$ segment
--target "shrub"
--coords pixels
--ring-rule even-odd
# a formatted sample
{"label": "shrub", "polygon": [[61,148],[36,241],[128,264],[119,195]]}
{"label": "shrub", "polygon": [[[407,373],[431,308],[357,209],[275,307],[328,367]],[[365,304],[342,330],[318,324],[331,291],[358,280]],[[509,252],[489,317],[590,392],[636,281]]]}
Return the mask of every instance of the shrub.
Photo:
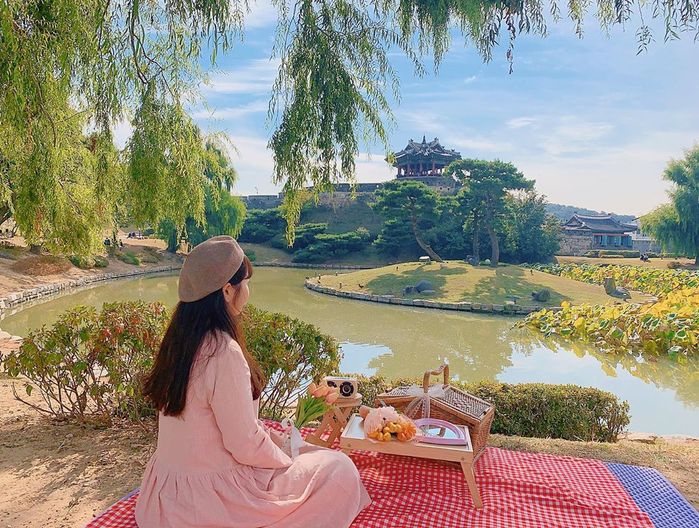
{"label": "shrub", "polygon": [[[64,312],[51,327],[43,327],[29,334],[18,351],[12,352],[3,359],[3,365],[11,376],[25,376],[25,391],[29,394],[36,389],[41,393],[43,403],[34,408],[57,419],[96,420],[109,423],[115,416],[136,420],[154,412],[141,393],[142,380],[149,371],[158,349],[169,317],[167,310],[159,303],[139,302],[105,304],[99,314],[94,308],[78,307]],[[261,400],[261,407],[265,415],[277,420],[309,381],[337,371],[341,355],[336,342],[310,325],[281,314],[268,313],[248,306],[244,323],[248,347],[259,362],[269,381]]]}
{"label": "shrub", "polygon": [[95,261],[93,257],[87,256],[81,256],[73,255],[69,257],[70,262],[75,266],[81,269],[91,269],[95,267]]}
{"label": "shrub", "polygon": [[341,355],[336,340],[319,332],[315,326],[282,314],[266,312],[248,305],[246,312],[244,327],[248,348],[260,364],[268,380],[267,386],[263,392],[260,402],[261,413],[269,418],[278,419],[282,417],[284,411],[306,387],[307,383],[337,371]]}
{"label": "shrub", "polygon": [[256,255],[254,251],[250,249],[245,249],[244,252],[250,261],[251,262],[256,262]]}
{"label": "shrub", "polygon": [[[587,388],[574,385],[559,385],[538,383],[510,384],[493,381],[484,381],[469,383],[451,381],[452,385],[461,388],[469,393],[493,403],[496,407],[495,418],[491,429],[493,433],[544,438],[558,438],[570,440],[614,442],[618,436],[629,424],[629,405],[612,394],[595,388]],[[421,379],[399,379],[388,383],[385,378],[378,376],[367,377],[358,375],[359,387],[365,403],[372,405],[377,394],[393,386],[415,383],[421,386]]]}
{"label": "shrub", "polygon": [[109,261],[106,257],[99,255],[97,255],[93,257],[95,262],[94,266],[97,268],[104,268],[108,266],[109,265]]}
{"label": "shrub", "polygon": [[160,254],[156,248],[150,247],[143,247],[143,254],[139,257],[140,261],[144,263],[150,263],[154,264],[159,262],[163,259]]}
{"label": "shrub", "polygon": [[600,250],[598,253],[600,257],[613,257],[636,258],[640,257],[640,250]]}
{"label": "shrub", "polygon": [[11,376],[21,375],[29,379],[24,388],[29,395],[35,387],[42,396],[43,404],[35,408],[58,419],[80,419],[95,418],[108,422],[116,413],[136,418],[148,409],[141,396],[140,383],[143,373],[149,368],[167,319],[164,307],[157,303],[129,302],[123,303],[105,304],[100,315],[93,307],[77,307],[63,313],[51,328],[44,327],[29,334],[18,351],[10,353],[3,361],[5,368]]}
{"label": "shrub", "polygon": [[595,258],[599,257],[599,250],[591,250],[589,251],[585,252],[583,256],[586,257],[591,258]]}
{"label": "shrub", "polygon": [[160,259],[156,255],[148,253],[141,255],[138,259],[141,263],[145,263],[156,264],[160,262]]}
{"label": "shrub", "polygon": [[679,269],[682,267],[681,263],[678,261],[671,261],[666,264],[667,269],[673,269],[671,270]]}
{"label": "shrub", "polygon": [[141,262],[134,252],[130,251],[123,252],[119,251],[115,255],[117,259],[125,263],[138,266]]}
{"label": "shrub", "polygon": [[322,262],[332,258],[341,257],[355,251],[360,251],[369,245],[371,235],[365,228],[361,227],[354,231],[338,234],[315,234],[315,241],[303,249],[294,253],[293,262],[313,263]]}

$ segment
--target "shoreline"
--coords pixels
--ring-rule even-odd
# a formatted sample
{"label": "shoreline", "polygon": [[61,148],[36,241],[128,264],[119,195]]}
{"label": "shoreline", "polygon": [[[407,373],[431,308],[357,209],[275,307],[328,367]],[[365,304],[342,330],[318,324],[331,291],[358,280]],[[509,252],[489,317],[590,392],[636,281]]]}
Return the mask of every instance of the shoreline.
{"label": "shoreline", "polygon": [[509,316],[524,316],[543,309],[554,311],[561,311],[561,306],[543,306],[539,307],[513,304],[495,304],[470,301],[458,302],[444,302],[425,299],[414,299],[397,297],[390,295],[377,295],[352,291],[345,291],[319,284],[319,279],[306,279],[304,284],[307,289],[323,294],[355,300],[420,308],[446,310]]}

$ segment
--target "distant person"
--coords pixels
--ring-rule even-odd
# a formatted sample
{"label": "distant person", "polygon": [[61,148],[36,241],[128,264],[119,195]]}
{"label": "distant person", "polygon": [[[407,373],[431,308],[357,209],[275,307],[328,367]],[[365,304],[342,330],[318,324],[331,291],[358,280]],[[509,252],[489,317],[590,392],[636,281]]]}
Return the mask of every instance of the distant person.
{"label": "distant person", "polygon": [[157,448],[146,468],[136,508],[136,520],[140,528],[268,527],[281,528],[298,528],[330,526],[346,528],[370,500],[352,461],[341,452],[306,444],[294,460],[281,449],[282,437],[265,429],[257,419],[260,396],[266,384],[262,370],[246,347],[240,319],[242,310],[248,300],[252,265],[235,240],[227,236],[217,236],[195,247],[185,260],[179,279],[179,300],[167,329],[152,370],[145,382],[144,393],[159,411]]}
{"label": "distant person", "polygon": [[103,244],[107,247],[111,246],[111,240],[109,238],[105,238]]}

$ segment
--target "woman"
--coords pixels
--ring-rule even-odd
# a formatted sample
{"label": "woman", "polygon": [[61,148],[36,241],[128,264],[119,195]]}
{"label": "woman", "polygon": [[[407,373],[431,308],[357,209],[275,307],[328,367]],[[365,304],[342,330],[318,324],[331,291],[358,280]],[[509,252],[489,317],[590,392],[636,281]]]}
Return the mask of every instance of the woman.
{"label": "woman", "polygon": [[145,392],[159,411],[159,432],[157,449],[147,466],[136,508],[136,518],[140,528],[279,527],[346,527],[370,501],[352,461],[342,453],[307,445],[293,461],[280,448],[280,437],[269,433],[257,419],[259,400],[265,381],[260,367],[246,349],[239,318],[249,296],[248,282],[252,274],[251,264],[235,240],[221,235],[200,244],[188,256],[180,274],[178,303],[162,343],[153,369],[145,383]]}

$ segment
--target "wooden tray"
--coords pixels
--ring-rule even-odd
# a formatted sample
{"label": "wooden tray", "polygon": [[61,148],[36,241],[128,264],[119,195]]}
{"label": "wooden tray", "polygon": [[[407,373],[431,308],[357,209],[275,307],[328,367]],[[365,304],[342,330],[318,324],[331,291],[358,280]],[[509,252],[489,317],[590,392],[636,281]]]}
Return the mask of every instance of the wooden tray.
{"label": "wooden tray", "polygon": [[471,494],[474,505],[478,508],[483,507],[473,471],[473,465],[474,455],[471,443],[468,427],[463,426],[464,433],[467,441],[467,445],[454,446],[450,445],[440,445],[415,442],[400,442],[395,440],[388,442],[377,442],[367,438],[364,433],[363,420],[358,414],[354,414],[345,428],[340,438],[340,448],[346,453],[352,450],[361,450],[401,456],[407,456],[460,463]]}

